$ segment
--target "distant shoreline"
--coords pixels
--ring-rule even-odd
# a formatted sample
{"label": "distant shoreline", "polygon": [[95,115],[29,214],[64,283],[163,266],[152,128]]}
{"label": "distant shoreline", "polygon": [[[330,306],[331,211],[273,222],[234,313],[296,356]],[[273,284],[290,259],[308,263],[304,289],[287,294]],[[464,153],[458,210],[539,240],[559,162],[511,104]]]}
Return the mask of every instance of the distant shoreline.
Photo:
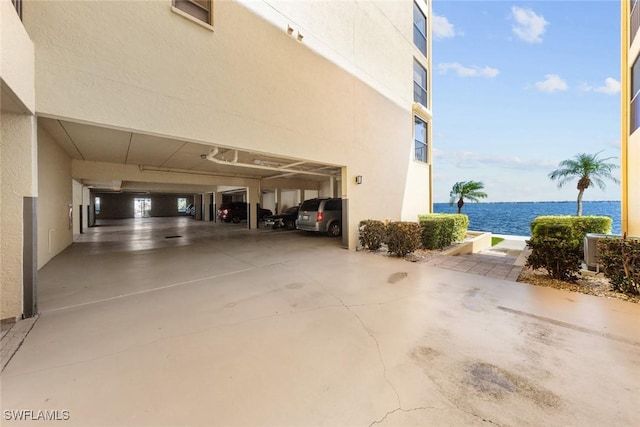
{"label": "distant shoreline", "polygon": [[[465,201],[465,205],[468,204],[486,204],[509,203],[517,204],[528,203],[571,203],[576,204],[577,202],[576,200],[570,201],[489,201],[473,202]],[[621,203],[620,200],[583,200],[583,203]],[[435,204],[449,204],[449,200],[444,202],[432,202]]]}
{"label": "distant shoreline", "polygon": [[[485,202],[481,203],[469,202],[464,204],[462,211],[469,219],[469,229],[477,231],[489,231],[495,234],[501,234],[515,236],[529,236],[531,232],[530,225],[537,216],[574,216],[576,212],[576,201],[570,201],[556,202],[548,201],[540,202]],[[612,234],[619,234],[621,229],[621,203],[617,201],[583,201],[583,216],[609,216],[612,220]],[[448,203],[434,203],[433,210],[437,213],[457,213],[457,206],[452,206]]]}

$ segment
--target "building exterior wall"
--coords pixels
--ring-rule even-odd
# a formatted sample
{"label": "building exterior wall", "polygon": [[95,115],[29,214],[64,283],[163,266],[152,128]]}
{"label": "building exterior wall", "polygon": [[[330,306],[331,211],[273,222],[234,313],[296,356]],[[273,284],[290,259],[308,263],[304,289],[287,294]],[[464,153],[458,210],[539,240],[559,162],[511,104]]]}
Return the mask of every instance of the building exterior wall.
{"label": "building exterior wall", "polygon": [[[412,43],[412,2],[248,2],[214,1],[213,32],[171,11],[169,0],[149,2],[25,2],[25,26],[35,43],[37,110],[40,115],[196,142],[286,156],[345,167],[341,196],[350,199],[349,248],[357,245],[357,222],[366,218],[415,219],[417,214],[430,211],[430,167],[413,161],[413,95],[412,68],[416,49]],[[289,24],[296,28],[293,35],[303,34],[302,42],[287,34]],[[363,175],[364,184],[356,186],[355,175]],[[279,18],[268,16],[267,9],[277,10]]]}
{"label": "building exterior wall", "polygon": [[0,52],[0,77],[2,82],[3,96],[9,96],[32,114],[35,110],[34,61],[34,46],[16,12],[10,0],[0,0]]}
{"label": "building exterior wall", "polygon": [[[635,61],[640,55],[640,31],[631,39],[633,28],[632,21],[640,22],[640,4],[636,3],[635,17],[632,17],[634,2],[627,0],[621,0],[621,56],[622,60],[621,75],[621,109],[622,113],[621,128],[621,162],[622,194],[622,232],[632,236],[640,236],[640,193],[638,189],[640,185],[640,128],[634,125],[637,121],[632,116],[636,110],[640,111],[640,95],[636,96],[635,103],[633,103],[633,77],[632,68]],[[631,104],[636,104],[635,108]]]}
{"label": "building exterior wall", "polygon": [[[71,160],[66,153],[41,126],[38,130],[38,191],[39,195],[38,202],[38,269],[42,268],[49,261],[73,242],[73,229],[70,225],[69,209],[74,207],[73,202],[73,189],[71,173]],[[79,207],[75,207],[73,214],[73,222],[79,221]]]}

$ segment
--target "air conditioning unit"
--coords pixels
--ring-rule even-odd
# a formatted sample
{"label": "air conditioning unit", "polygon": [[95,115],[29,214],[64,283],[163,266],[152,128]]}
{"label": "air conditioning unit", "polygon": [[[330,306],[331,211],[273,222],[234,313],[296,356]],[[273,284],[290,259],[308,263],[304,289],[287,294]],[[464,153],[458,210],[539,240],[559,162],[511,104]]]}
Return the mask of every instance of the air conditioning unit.
{"label": "air conditioning unit", "polygon": [[614,235],[601,234],[591,233],[587,233],[584,239],[584,261],[587,266],[589,270],[594,270],[598,273],[601,266],[599,259],[598,242],[600,239],[611,238],[619,238],[622,236]]}

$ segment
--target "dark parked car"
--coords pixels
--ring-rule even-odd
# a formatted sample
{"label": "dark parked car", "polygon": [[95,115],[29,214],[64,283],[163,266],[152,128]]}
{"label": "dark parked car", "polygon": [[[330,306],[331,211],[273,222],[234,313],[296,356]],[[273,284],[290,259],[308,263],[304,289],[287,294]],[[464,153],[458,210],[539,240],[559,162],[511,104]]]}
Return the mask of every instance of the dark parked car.
{"label": "dark parked car", "polygon": [[289,230],[294,230],[296,227],[296,222],[298,215],[299,206],[295,206],[287,209],[283,212],[281,214],[273,215],[265,217],[265,226],[271,226],[275,229],[281,228],[285,228]]}
{"label": "dark parked car", "polygon": [[[243,220],[247,220],[247,203],[243,202],[233,202],[229,203],[222,204],[218,210],[217,214],[220,219],[226,222],[231,222],[238,223]],[[258,206],[258,219],[262,220],[266,217],[272,215],[272,211],[267,209],[263,209]]]}
{"label": "dark parked car", "polygon": [[326,233],[332,237],[340,236],[342,232],[341,221],[342,223],[342,198],[316,198],[304,201],[300,207],[297,225],[298,230]]}

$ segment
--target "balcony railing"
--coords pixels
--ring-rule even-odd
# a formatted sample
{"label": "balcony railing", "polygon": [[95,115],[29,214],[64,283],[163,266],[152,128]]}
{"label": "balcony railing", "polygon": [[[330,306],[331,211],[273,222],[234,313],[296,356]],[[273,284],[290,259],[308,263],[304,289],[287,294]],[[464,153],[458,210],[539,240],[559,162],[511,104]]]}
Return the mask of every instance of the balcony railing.
{"label": "balcony railing", "polygon": [[22,20],[22,0],[11,0],[11,1],[15,8],[17,13],[21,20]]}
{"label": "balcony railing", "polygon": [[637,1],[632,2],[632,8],[630,20],[630,39],[629,44],[633,43],[633,41],[637,32],[640,27],[640,7]]}

